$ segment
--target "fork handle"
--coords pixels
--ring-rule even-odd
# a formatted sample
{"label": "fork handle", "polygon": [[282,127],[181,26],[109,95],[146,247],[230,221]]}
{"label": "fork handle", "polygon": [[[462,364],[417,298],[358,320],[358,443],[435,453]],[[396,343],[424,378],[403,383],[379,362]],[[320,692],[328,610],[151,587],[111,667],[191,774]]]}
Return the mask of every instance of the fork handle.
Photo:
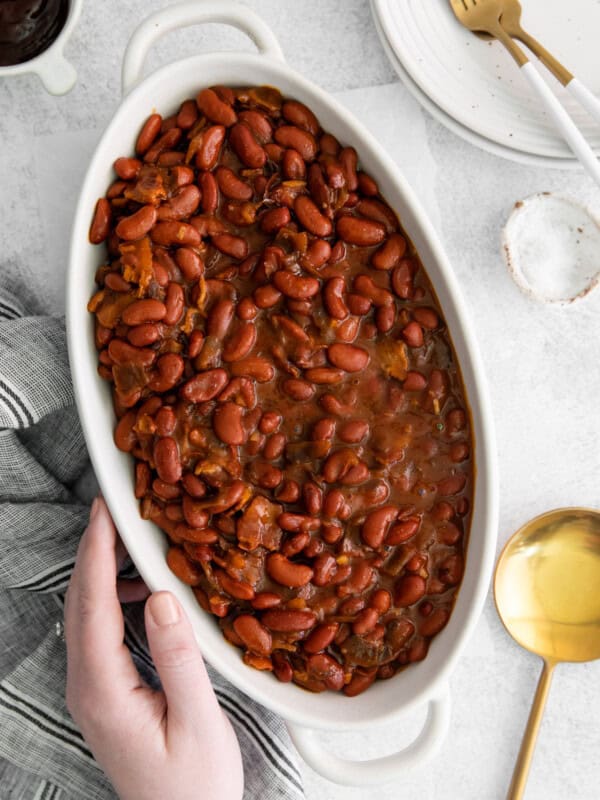
{"label": "fork handle", "polygon": [[573,78],[566,87],[572,95],[589,114],[600,123],[600,100],[582,83],[577,78]]}
{"label": "fork handle", "polygon": [[542,78],[532,63],[528,61],[521,68],[523,73],[540,98],[548,114],[551,118],[562,136],[588,173],[600,187],[600,163],[581,133],[567,112]]}
{"label": "fork handle", "polygon": [[574,77],[570,71],[550,53],[532,36],[519,25],[515,30],[508,27],[506,32],[517,38],[533,52],[542,63],[568,90],[577,101],[596,121],[600,122],[600,101],[581,81]]}

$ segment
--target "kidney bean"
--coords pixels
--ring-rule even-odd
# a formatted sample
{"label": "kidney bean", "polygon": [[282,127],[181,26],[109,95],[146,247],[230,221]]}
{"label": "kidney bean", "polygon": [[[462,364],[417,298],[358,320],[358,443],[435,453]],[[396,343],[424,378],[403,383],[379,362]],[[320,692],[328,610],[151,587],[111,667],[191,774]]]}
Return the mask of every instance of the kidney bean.
{"label": "kidney bean", "polygon": [[253,109],[240,112],[238,116],[240,122],[244,123],[253,133],[259,142],[265,144],[272,139],[272,125],[266,116],[262,113]]}
{"label": "kidney bean", "polygon": [[154,206],[146,205],[133,214],[120,220],[115,229],[117,234],[121,239],[130,240],[134,240],[139,239],[146,235],[155,224],[157,217],[157,212]]}
{"label": "kidney bean", "polygon": [[275,130],[274,135],[274,139],[278,144],[287,149],[292,149],[298,152],[305,161],[309,162],[315,159],[317,151],[317,144],[313,135],[309,132],[293,125],[282,125]]}
{"label": "kidney bean", "polygon": [[201,113],[205,115],[210,120],[226,127],[229,127],[235,124],[237,120],[237,115],[231,106],[220,98],[216,92],[211,89],[203,89],[196,97],[196,103]]}
{"label": "kidney bean", "polygon": [[375,321],[377,329],[380,333],[387,333],[392,330],[396,321],[396,309],[395,305],[391,304],[378,307],[375,313]]}
{"label": "kidney bean", "polygon": [[363,172],[359,172],[357,176],[358,182],[358,189],[361,194],[368,197],[373,197],[379,194],[379,189],[375,180],[367,174]]}
{"label": "kidney bean", "polygon": [[328,523],[323,523],[321,531],[321,536],[324,542],[328,544],[337,544],[343,536],[343,531],[342,527],[336,524]]}
{"label": "kidney bean", "polygon": [[306,176],[306,163],[298,151],[291,149],[285,149],[283,153],[281,161],[281,169],[284,177],[288,180],[304,180]]}
{"label": "kidney bean", "polygon": [[133,286],[128,282],[118,273],[108,272],[105,277],[104,282],[105,286],[113,291],[121,293],[130,292]]}
{"label": "kidney bean", "polygon": [[357,616],[352,626],[353,633],[356,635],[363,635],[373,630],[378,621],[379,613],[375,608],[369,607],[362,610]]}
{"label": "kidney bean", "polygon": [[270,210],[261,217],[261,229],[266,233],[271,234],[290,223],[291,217],[288,207],[278,207]]}
{"label": "kidney bean", "polygon": [[236,259],[241,260],[247,257],[248,253],[248,244],[246,240],[240,237],[225,233],[212,236],[212,243],[219,251]]}
{"label": "kidney bean", "polygon": [[370,359],[368,352],[362,348],[350,344],[342,343],[336,343],[329,346],[327,352],[329,360],[337,367],[351,373],[361,371],[366,367]]}
{"label": "kidney bean", "polygon": [[318,134],[320,127],[316,117],[311,110],[301,103],[295,100],[291,100],[283,103],[281,111],[284,119],[293,125],[307,131],[314,136]]}
{"label": "kidney bean", "polygon": [[195,586],[199,583],[203,573],[187,556],[183,550],[179,547],[170,547],[167,553],[167,563],[172,572],[184,583],[191,586]]}
{"label": "kidney bean", "polygon": [[350,444],[360,443],[368,434],[369,430],[369,423],[365,420],[352,420],[342,424],[338,430],[338,438],[345,443]]}
{"label": "kidney bean", "polygon": [[136,498],[140,499],[144,497],[150,489],[151,475],[148,465],[144,462],[137,462],[135,469],[135,489],[134,493]]}
{"label": "kidney bean", "polygon": [[376,307],[380,307],[392,304],[394,302],[392,294],[386,290],[379,288],[369,276],[361,274],[356,276],[353,282],[353,286],[356,292],[361,295],[370,300]]}
{"label": "kidney bean", "polygon": [[460,473],[455,475],[450,476],[439,481],[437,485],[438,493],[443,496],[451,496],[460,493],[464,488],[466,484],[466,475]]}
{"label": "kidney bean", "polygon": [[312,200],[307,195],[299,195],[294,202],[294,211],[298,219],[303,227],[316,236],[323,238],[332,234],[332,224],[330,220],[320,212],[318,208]]}
{"label": "kidney bean", "polygon": [[423,389],[427,386],[427,380],[423,374],[414,370],[408,372],[404,381],[403,382],[403,388],[407,391],[419,391]]}
{"label": "kidney bean", "polygon": [[204,262],[198,253],[193,249],[186,247],[180,247],[175,252],[175,260],[185,279],[191,282],[197,281],[204,273]]}
{"label": "kidney bean", "polygon": [[329,690],[338,691],[344,686],[344,671],[340,664],[330,656],[324,653],[318,653],[309,657],[306,664],[309,676],[318,681],[322,681]]}
{"label": "kidney bean", "polygon": [[188,130],[192,128],[198,119],[198,110],[196,102],[193,100],[185,100],[182,104],[176,118],[176,125],[183,130]]}
{"label": "kidney bean", "polygon": [[344,147],[339,154],[339,161],[343,171],[347,188],[350,192],[354,192],[358,187],[357,164],[358,159],[356,151],[351,147]]}
{"label": "kidney bean", "polygon": [[282,415],[277,412],[271,411],[263,413],[259,425],[259,430],[264,434],[270,434],[277,431],[282,422]]}
{"label": "kidney bean", "polygon": [[367,673],[356,671],[353,672],[350,682],[343,687],[344,694],[349,697],[354,697],[360,694],[370,687],[377,677],[377,671],[374,669]]}
{"label": "kidney bean", "polygon": [[263,449],[263,455],[266,460],[275,460],[281,457],[284,451],[287,441],[285,435],[282,433],[274,433],[267,440]]}
{"label": "kidney bean", "polygon": [[199,206],[201,197],[201,193],[199,189],[196,185],[191,184],[184,186],[168,201],[164,203],[158,208],[157,215],[158,220],[163,221],[175,221],[182,220],[194,214]]}
{"label": "kidney bean", "polygon": [[181,138],[182,131],[174,125],[167,130],[156,140],[152,146],[144,155],[144,163],[156,163],[161,154],[166,151],[172,151],[176,146]]}
{"label": "kidney bean", "polygon": [[425,593],[426,587],[426,583],[424,579],[418,575],[407,575],[399,579],[395,589],[394,600],[395,605],[399,607],[407,607],[412,605],[421,600]]}
{"label": "kidney bean", "polygon": [[246,182],[241,179],[230,169],[226,167],[219,166],[214,173],[219,187],[224,196],[234,200],[243,201],[247,201],[251,199],[253,195],[253,190]]}
{"label": "kidney bean", "polygon": [[199,180],[199,184],[201,192],[201,201],[200,206],[204,214],[210,215],[215,213],[218,203],[218,188],[216,180],[210,172],[205,171],[200,174]]}
{"label": "kidney bean", "polygon": [[339,629],[339,624],[334,622],[318,625],[303,642],[303,649],[310,654],[316,654],[326,649],[333,641]]}
{"label": "kidney bean", "polygon": [[291,378],[283,381],[282,386],[283,392],[296,401],[303,402],[310,400],[314,395],[316,390],[314,385],[307,381],[300,379],[295,379]]}
{"label": "kidney bean", "polygon": [[184,370],[184,361],[180,355],[172,353],[166,353],[158,358],[156,365],[158,374],[152,377],[147,386],[153,391],[162,392],[166,392],[172,389],[179,382]]}
{"label": "kidney bean", "polygon": [[309,342],[310,338],[301,326],[288,317],[277,314],[271,317],[271,321],[287,335],[298,342]]}
{"label": "kidney bean", "polygon": [[276,493],[276,497],[280,502],[289,503],[296,503],[300,496],[300,488],[298,483],[293,480],[285,480],[281,487],[279,487]]}
{"label": "kidney bean", "polygon": [[113,338],[109,343],[108,348],[108,353],[115,364],[122,365],[133,364],[147,368],[153,364],[157,355],[156,351],[146,348],[137,348],[117,338]]}
{"label": "kidney bean", "polygon": [[[305,565],[292,562],[280,553],[272,553],[267,556],[266,563],[266,569],[269,576],[276,582],[284,586],[292,588],[305,586],[313,578],[313,570],[309,567]],[[268,627],[272,627],[269,623],[265,621]]]}
{"label": "kidney bean", "polygon": [[328,242],[322,239],[315,239],[308,247],[307,251],[300,259],[301,266],[306,269],[317,269],[326,264],[330,257],[332,252],[331,247]]}
{"label": "kidney bean", "polygon": [[136,422],[136,414],[132,410],[123,415],[117,424],[114,434],[114,440],[118,449],[127,452],[131,452],[137,441],[137,437],[133,427]]}
{"label": "kidney bean", "polygon": [[245,443],[247,439],[247,434],[243,425],[243,408],[235,403],[231,402],[226,402],[217,406],[214,413],[213,420],[213,425],[214,431],[218,438],[224,443],[230,445],[240,445]]}
{"label": "kidney bean", "polygon": [[168,286],[165,301],[165,305],[167,310],[163,320],[164,324],[169,325],[175,325],[180,320],[184,310],[184,305],[185,301],[183,289],[181,285],[171,281]]}
{"label": "kidney bean", "polygon": [[162,437],[157,440],[154,446],[153,456],[159,478],[166,483],[173,484],[177,482],[181,477],[182,473],[182,468],[178,446],[176,441],[171,437]]}
{"label": "kidney bean", "polygon": [[129,181],[135,179],[142,166],[142,162],[134,158],[120,157],[114,163],[114,168],[119,178],[125,181]]}
{"label": "kidney bean", "polygon": [[361,538],[370,548],[377,549],[383,544],[388,529],[390,525],[397,517],[399,513],[399,509],[394,506],[385,506],[370,512],[367,516],[361,530]]}
{"label": "kidney bean", "polygon": [[229,142],[234,151],[242,163],[248,167],[255,169],[263,167],[266,161],[267,157],[266,153],[262,146],[258,143],[249,127],[244,124],[238,123],[231,130],[229,136]]}
{"label": "kidney bean", "polygon": [[227,372],[223,369],[219,368],[205,371],[194,376],[181,388],[181,394],[186,400],[196,403],[202,403],[213,399],[221,392],[228,382],[229,378]]}
{"label": "kidney bean", "polygon": [[238,616],[234,621],[233,626],[235,631],[248,649],[260,655],[269,655],[272,650],[272,638],[268,629],[263,625],[253,616],[246,614]]}
{"label": "kidney bean", "polygon": [[415,535],[419,529],[421,522],[420,516],[412,516],[395,523],[390,529],[385,539],[385,544],[392,546],[398,545],[407,541]]}
{"label": "kidney bean", "polygon": [[193,247],[198,247],[201,242],[201,237],[197,230],[191,225],[187,223],[176,221],[166,221],[164,222],[158,222],[151,230],[150,234],[153,242],[162,246],[181,245]]}
{"label": "kidney bean", "polygon": [[323,290],[323,302],[327,311],[332,318],[339,320],[343,320],[349,315],[349,310],[343,296],[345,291],[345,282],[342,277],[338,276],[329,279],[325,284]]}
{"label": "kidney bean", "polygon": [[320,587],[330,584],[337,570],[337,564],[336,560],[332,554],[327,552],[323,552],[314,559],[313,564],[314,574],[312,580],[313,584]]}
{"label": "kidney bean", "polygon": [[144,155],[151,146],[159,134],[161,129],[162,121],[162,116],[159,114],[153,114],[148,117],[141,130],[136,141],[135,150],[139,155]]}
{"label": "kidney bean", "polygon": [[251,602],[252,607],[257,610],[264,610],[276,607],[280,605],[283,599],[277,594],[273,592],[259,592],[254,597]]}
{"label": "kidney bean", "polygon": [[368,219],[346,215],[338,219],[336,226],[337,235],[346,243],[364,247],[372,246],[378,244],[385,238],[386,232],[385,226],[378,222]]}
{"label": "kidney bean", "polygon": [[282,293],[273,286],[269,284],[269,285],[258,287],[253,294],[254,301],[259,309],[269,308],[277,304],[282,297]]}
{"label": "kidney bean", "polygon": [[314,625],[316,621],[316,615],[311,610],[300,610],[275,608],[270,609],[263,613],[261,621],[266,627],[275,632],[288,633],[300,632],[310,630]]}
{"label": "kidney bean", "polygon": [[131,326],[135,326],[147,323],[159,322],[164,319],[166,312],[166,306],[160,301],[153,299],[142,299],[135,302],[125,308],[122,315],[122,319],[125,324]]}
{"label": "kidney bean", "polygon": [[252,349],[256,341],[256,328],[253,322],[242,322],[237,328],[229,337],[226,341],[223,348],[222,357],[225,362],[234,362],[239,361],[245,357]]}
{"label": "kidney bean", "polygon": [[358,294],[348,293],[346,300],[348,309],[353,314],[360,316],[364,316],[369,313],[373,305],[371,300]]}
{"label": "kidney bean", "polygon": [[442,561],[438,570],[438,577],[445,585],[457,585],[461,580],[464,568],[462,556],[457,553],[451,554],[453,555],[448,556]]}
{"label": "kidney bean", "polygon": [[433,330],[437,328],[440,323],[438,314],[433,309],[425,307],[418,307],[413,310],[413,317],[422,327],[428,330]]}
{"label": "kidney bean", "polygon": [[449,617],[449,611],[444,608],[437,608],[425,619],[419,624],[419,632],[422,636],[431,637],[437,634],[444,628],[448,621]]}
{"label": "kidney bean", "polygon": [[224,338],[229,328],[234,316],[234,303],[229,299],[221,299],[213,306],[208,316],[206,326],[206,331],[207,335],[220,339]]}
{"label": "kidney bean", "polygon": [[279,270],[273,274],[273,281],[275,288],[287,297],[294,299],[306,299],[312,297],[318,293],[320,287],[317,279],[309,277],[299,276],[285,270]]}
{"label": "kidney bean", "polygon": [[278,525],[284,530],[293,532],[300,531],[310,531],[317,530],[320,525],[320,521],[318,518],[302,514],[287,513],[280,514],[277,519]]}
{"label": "kidney bean", "polygon": [[169,436],[174,432],[177,422],[177,418],[172,408],[162,407],[157,413],[155,419],[156,429],[158,436]]}
{"label": "kidney bean", "polygon": [[382,224],[390,234],[398,229],[398,221],[396,215],[387,204],[371,197],[360,199],[356,207],[357,212],[363,216],[369,219]]}

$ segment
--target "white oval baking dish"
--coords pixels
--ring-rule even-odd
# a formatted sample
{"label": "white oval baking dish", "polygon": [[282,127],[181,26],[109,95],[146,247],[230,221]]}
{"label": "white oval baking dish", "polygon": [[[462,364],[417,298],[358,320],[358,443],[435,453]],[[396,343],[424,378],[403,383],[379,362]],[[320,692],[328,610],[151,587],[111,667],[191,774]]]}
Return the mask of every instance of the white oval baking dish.
{"label": "white oval baking dish", "polygon": [[[486,596],[495,553],[497,518],[497,483],[493,427],[480,358],[455,277],[429,220],[393,161],[354,117],[322,90],[288,67],[270,29],[246,7],[228,2],[187,2],[165,8],[147,19],[135,32],[126,51],[123,68],[123,86],[125,97],[97,147],[83,183],[73,227],[67,294],[67,320],[69,351],[77,403],[90,454],[101,487],[123,539],[142,576],[152,590],[167,589],[175,593],[191,619],[204,655],[215,668],[252,698],[284,717],[299,752],[314,769],[333,781],[348,785],[371,785],[388,781],[432,756],[443,740],[449,723],[448,677],[477,621]],[[113,443],[114,418],[108,385],[98,377],[92,318],[85,306],[94,289],[94,272],[102,258],[102,249],[88,244],[88,230],[95,203],[113,179],[112,163],[119,156],[133,153],[135,138],[144,120],[155,108],[167,116],[202,87],[217,84],[271,84],[310,106],[326,130],[357,149],[362,166],[375,177],[385,198],[396,211],[418,251],[438,295],[460,363],[472,413],[477,470],[473,514],[465,574],[449,624],[433,641],[427,658],[388,681],[377,681],[366,693],[352,699],[336,693],[310,694],[294,685],[280,683],[272,676],[245,666],[238,650],[227,643],[214,621],[198,605],[190,589],[178,581],[165,564],[166,536],[154,525],[141,519],[133,491],[132,458],[118,451]],[[156,38],[175,28],[203,22],[223,22],[246,32],[259,48],[259,54],[227,52],[202,55],[171,63],[141,81],[141,71],[147,50]],[[323,750],[310,730],[359,730],[374,735],[374,726],[394,720],[411,707],[428,704],[427,717],[419,737],[403,751],[371,761],[349,762]]]}

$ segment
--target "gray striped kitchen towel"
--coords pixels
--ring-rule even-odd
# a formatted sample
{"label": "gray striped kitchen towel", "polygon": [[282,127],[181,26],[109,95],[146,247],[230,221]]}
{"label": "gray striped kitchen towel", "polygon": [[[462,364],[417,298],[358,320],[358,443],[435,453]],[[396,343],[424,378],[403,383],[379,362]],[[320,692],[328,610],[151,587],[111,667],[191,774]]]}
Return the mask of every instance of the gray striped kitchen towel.
{"label": "gray striped kitchen towel", "polygon": [[[79,540],[88,518],[89,485],[94,484],[72,394],[63,319],[28,315],[24,303],[0,289],[0,800],[107,800],[116,796],[97,764],[65,707],[66,653],[61,634],[63,603]],[[247,800],[271,800],[304,797],[297,759],[281,720],[246,697],[214,671],[209,671],[218,699],[235,727],[243,754]],[[149,653],[144,631],[142,603],[125,606],[126,643],[143,678],[153,687],[159,684]]]}

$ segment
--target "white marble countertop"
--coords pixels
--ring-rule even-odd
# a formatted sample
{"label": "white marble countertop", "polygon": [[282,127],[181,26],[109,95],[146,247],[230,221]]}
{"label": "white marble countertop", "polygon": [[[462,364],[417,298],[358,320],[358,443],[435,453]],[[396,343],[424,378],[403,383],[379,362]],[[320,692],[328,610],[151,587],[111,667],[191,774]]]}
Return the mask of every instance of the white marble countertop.
{"label": "white marble countertop", "polygon": [[[365,0],[249,0],[245,3],[270,23],[291,65],[327,90],[341,93],[351,107],[365,96],[348,90],[395,84],[387,90],[417,116],[428,166],[410,162],[405,169],[432,215],[464,291],[486,367],[497,431],[501,502],[498,551],[513,530],[530,517],[553,507],[572,505],[600,506],[599,324],[600,288],[587,300],[569,308],[542,307],[521,294],[508,275],[500,252],[500,233],[514,202],[538,191],[558,191],[600,206],[600,193],[582,173],[529,168],[486,154],[456,137],[416,106],[396,77],[379,43]],[[68,244],[60,210],[47,207],[47,191],[54,182],[59,196],[80,179],[81,165],[68,163],[68,148],[55,148],[57,140],[93,142],[119,103],[120,60],[128,37],[144,15],[166,4],[163,0],[103,0],[102,4],[88,1],[66,53],[80,73],[76,88],[64,98],[49,97],[34,75],[0,80],[0,265],[2,276],[25,284],[35,307],[60,313]],[[512,643],[499,622],[490,596],[478,625],[450,681],[453,704],[451,731],[437,758],[425,768],[408,773],[395,784],[371,790],[339,788],[304,769],[308,800],[413,800],[498,800],[505,795],[541,663]],[[600,796],[600,663],[559,667],[554,681],[527,790],[527,800],[594,800]],[[148,70],[168,60],[175,44],[178,56],[216,49],[251,47],[240,34],[217,25],[170,34],[150,54]],[[416,711],[400,723],[364,736],[346,734],[328,738],[327,744],[340,754],[363,756],[392,751],[415,735],[424,714]],[[402,164],[402,142],[389,134],[381,136],[384,144]]]}

